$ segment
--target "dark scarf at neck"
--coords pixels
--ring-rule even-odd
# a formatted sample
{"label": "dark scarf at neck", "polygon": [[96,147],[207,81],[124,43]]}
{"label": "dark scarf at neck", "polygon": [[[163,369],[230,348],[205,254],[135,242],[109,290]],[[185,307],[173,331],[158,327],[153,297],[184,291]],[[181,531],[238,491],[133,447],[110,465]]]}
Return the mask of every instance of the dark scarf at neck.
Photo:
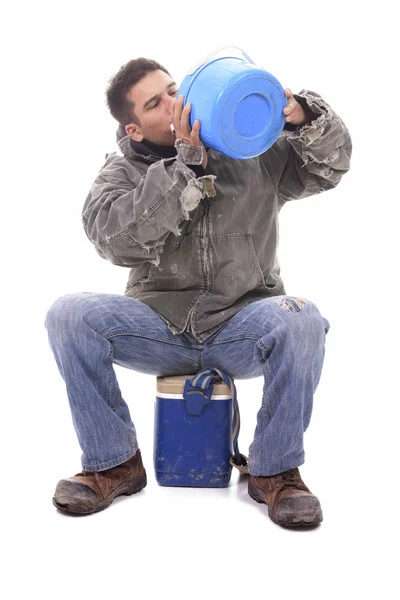
{"label": "dark scarf at neck", "polygon": [[130,138],[130,143],[133,150],[141,154],[146,155],[151,155],[164,158],[168,158],[175,157],[177,153],[176,147],[171,147],[155,144],[145,139],[141,142],[137,142]]}
{"label": "dark scarf at neck", "polygon": [[[169,147],[156,144],[152,143],[147,140],[143,140],[142,142],[137,142],[131,139],[130,138],[130,143],[133,150],[145,156],[150,156],[148,155],[156,156],[162,158],[171,158],[177,156],[177,151],[175,147]],[[201,165],[188,165],[191,169],[195,173],[197,177],[201,177],[207,174],[205,170]]]}

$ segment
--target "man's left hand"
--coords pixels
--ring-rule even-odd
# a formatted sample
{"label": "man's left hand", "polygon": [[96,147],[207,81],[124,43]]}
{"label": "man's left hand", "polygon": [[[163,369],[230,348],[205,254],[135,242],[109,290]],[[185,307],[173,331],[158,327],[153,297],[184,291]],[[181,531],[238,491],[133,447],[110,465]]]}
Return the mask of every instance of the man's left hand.
{"label": "man's left hand", "polygon": [[302,106],[297,101],[294,97],[290,89],[284,89],[284,93],[287,99],[288,104],[283,110],[283,112],[286,116],[286,122],[291,123],[294,125],[302,125],[309,121],[309,115],[307,115]]}

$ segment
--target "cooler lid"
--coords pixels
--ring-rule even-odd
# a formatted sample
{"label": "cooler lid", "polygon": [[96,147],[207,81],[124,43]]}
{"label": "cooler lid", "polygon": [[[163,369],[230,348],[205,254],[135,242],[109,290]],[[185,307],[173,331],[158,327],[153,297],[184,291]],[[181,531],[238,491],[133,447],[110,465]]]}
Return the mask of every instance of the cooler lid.
{"label": "cooler lid", "polygon": [[[194,374],[173,376],[157,377],[157,392],[164,393],[179,394],[183,394],[184,386],[186,380],[194,378],[196,374],[195,372]],[[215,382],[213,385],[213,394],[218,395],[227,394],[231,395],[230,389],[225,382]]]}

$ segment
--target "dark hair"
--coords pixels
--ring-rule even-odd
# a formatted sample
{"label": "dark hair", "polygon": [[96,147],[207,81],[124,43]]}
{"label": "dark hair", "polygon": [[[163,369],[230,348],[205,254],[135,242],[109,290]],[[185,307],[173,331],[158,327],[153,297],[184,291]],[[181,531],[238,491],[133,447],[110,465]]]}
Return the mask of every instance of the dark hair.
{"label": "dark hair", "polygon": [[154,60],[141,57],[132,60],[122,66],[116,75],[109,80],[106,95],[107,104],[112,116],[123,126],[133,122],[139,124],[138,120],[134,112],[134,103],[127,99],[127,94],[131,87],[138,83],[147,74],[155,70],[162,70],[171,77],[170,73],[160,64]]}

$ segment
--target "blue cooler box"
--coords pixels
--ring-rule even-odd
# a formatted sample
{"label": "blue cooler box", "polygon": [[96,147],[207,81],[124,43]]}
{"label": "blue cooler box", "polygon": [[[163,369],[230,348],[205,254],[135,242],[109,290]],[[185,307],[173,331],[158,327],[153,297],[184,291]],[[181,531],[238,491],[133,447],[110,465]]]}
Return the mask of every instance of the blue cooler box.
{"label": "blue cooler box", "polygon": [[155,408],[154,463],[156,479],[160,485],[169,486],[212,487],[224,487],[229,484],[232,468],[231,457],[233,453],[233,437],[238,433],[238,423],[233,427],[234,410],[231,389],[222,381],[208,385],[208,398],[200,391],[199,395],[189,382],[197,375],[184,375],[181,376],[157,377],[157,392]]}

